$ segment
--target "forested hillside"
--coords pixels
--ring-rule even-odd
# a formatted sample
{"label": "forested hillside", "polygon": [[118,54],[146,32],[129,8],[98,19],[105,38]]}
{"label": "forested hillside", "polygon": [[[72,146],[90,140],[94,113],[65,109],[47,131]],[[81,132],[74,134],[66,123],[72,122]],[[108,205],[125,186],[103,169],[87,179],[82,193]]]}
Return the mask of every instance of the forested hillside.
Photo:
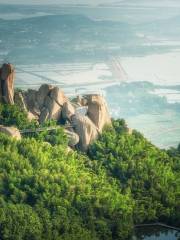
{"label": "forested hillside", "polygon": [[[180,153],[179,148],[166,151],[158,149],[149,142],[137,131],[129,132],[124,120],[113,121],[113,127],[107,127],[99,138],[91,147],[87,155],[80,152],[68,150],[66,137],[62,128],[53,134],[45,132],[25,137],[21,141],[14,140],[0,133],[0,239],[35,239],[47,239],[51,240],[61,239],[65,240],[74,239],[112,240],[119,239],[129,239],[132,232],[134,224],[155,221],[161,221],[178,226],[178,205],[178,182]],[[0,124],[7,125],[15,125],[20,128],[35,127],[34,123],[29,122],[26,115],[15,106],[8,106],[4,108],[1,104],[0,109]],[[45,123],[48,125],[53,123]]]}
{"label": "forested hillside", "polygon": [[178,205],[179,207],[178,197],[179,189],[178,182],[180,159],[179,150],[172,149],[168,151],[158,149],[142,136],[139,132],[135,131],[131,134],[129,134],[124,120],[117,120],[113,122],[113,127],[107,128],[99,139],[91,147],[89,155],[91,159],[95,162],[97,166],[103,168],[109,176],[118,180],[121,189],[125,192],[130,192],[135,204],[133,212],[134,222],[136,223],[161,220],[159,221],[166,221],[172,224],[178,224]]}

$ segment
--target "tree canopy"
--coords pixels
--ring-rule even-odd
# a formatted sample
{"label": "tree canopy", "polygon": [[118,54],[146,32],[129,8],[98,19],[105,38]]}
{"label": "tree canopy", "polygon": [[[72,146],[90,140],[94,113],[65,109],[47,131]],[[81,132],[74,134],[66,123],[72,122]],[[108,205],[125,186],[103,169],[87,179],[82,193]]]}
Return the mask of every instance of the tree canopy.
{"label": "tree canopy", "polygon": [[[139,133],[135,131],[130,134],[124,120],[113,120],[113,125],[105,128],[98,140],[92,144],[87,155],[77,151],[68,151],[67,138],[62,128],[49,132],[44,132],[24,137],[21,141],[17,141],[3,134],[0,134],[0,240],[24,240],[28,239],[37,240],[43,239],[52,240],[89,240],[123,240],[128,239],[132,232],[134,224],[155,221],[161,221],[177,225],[179,224],[178,208],[179,204],[178,197],[180,184],[178,184],[180,165],[180,152],[179,148],[166,151],[158,149]],[[8,106],[5,110],[0,104],[0,123],[6,125],[14,125],[22,129],[28,126],[36,127],[35,123],[29,122],[25,113],[20,113],[16,106]],[[56,124],[55,122],[45,122],[44,127]]]}
{"label": "tree canopy", "polygon": [[95,143],[90,147],[89,156],[97,164],[96,171],[98,172],[99,165],[103,167],[109,176],[119,180],[119,185],[123,190],[125,192],[129,191],[131,193],[132,197],[135,202],[135,206],[133,212],[135,223],[140,223],[146,221],[156,221],[158,220],[165,221],[176,224],[179,218],[178,213],[178,206],[180,205],[179,198],[179,172],[180,154],[178,154],[178,150],[174,151],[177,154],[173,156],[172,151],[161,150],[152,144],[139,133],[135,131],[130,135],[124,120],[115,120],[112,127],[106,128],[103,133]]}

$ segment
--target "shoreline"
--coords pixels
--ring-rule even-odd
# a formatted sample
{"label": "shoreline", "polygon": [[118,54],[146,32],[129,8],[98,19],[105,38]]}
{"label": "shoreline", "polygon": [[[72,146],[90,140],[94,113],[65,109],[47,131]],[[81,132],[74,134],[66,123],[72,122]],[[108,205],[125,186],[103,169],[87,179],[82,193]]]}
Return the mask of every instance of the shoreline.
{"label": "shoreline", "polygon": [[178,231],[179,232],[180,232],[180,228],[173,226],[172,226],[158,222],[159,223],[155,223],[143,224],[138,224],[133,227],[136,228],[145,227],[158,226],[163,227]]}

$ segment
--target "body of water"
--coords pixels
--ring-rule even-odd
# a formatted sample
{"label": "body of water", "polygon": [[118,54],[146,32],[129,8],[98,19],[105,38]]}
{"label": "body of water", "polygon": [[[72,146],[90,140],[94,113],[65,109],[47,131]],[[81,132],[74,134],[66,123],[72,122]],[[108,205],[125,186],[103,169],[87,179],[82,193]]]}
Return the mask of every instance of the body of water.
{"label": "body of water", "polygon": [[135,233],[135,237],[134,235],[133,240],[180,240],[180,232],[178,232],[178,231],[166,228],[157,226],[158,227],[144,227],[136,228]]}

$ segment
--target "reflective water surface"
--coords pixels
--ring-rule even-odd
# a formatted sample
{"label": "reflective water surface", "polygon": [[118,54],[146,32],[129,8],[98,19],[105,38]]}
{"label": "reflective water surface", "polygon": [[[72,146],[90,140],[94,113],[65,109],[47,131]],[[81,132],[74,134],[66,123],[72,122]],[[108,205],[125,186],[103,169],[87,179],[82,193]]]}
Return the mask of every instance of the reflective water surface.
{"label": "reflective water surface", "polygon": [[152,226],[154,227],[141,227],[136,229],[135,232],[135,237],[134,235],[133,240],[180,240],[180,232],[178,232],[178,231],[166,228],[157,226]]}

